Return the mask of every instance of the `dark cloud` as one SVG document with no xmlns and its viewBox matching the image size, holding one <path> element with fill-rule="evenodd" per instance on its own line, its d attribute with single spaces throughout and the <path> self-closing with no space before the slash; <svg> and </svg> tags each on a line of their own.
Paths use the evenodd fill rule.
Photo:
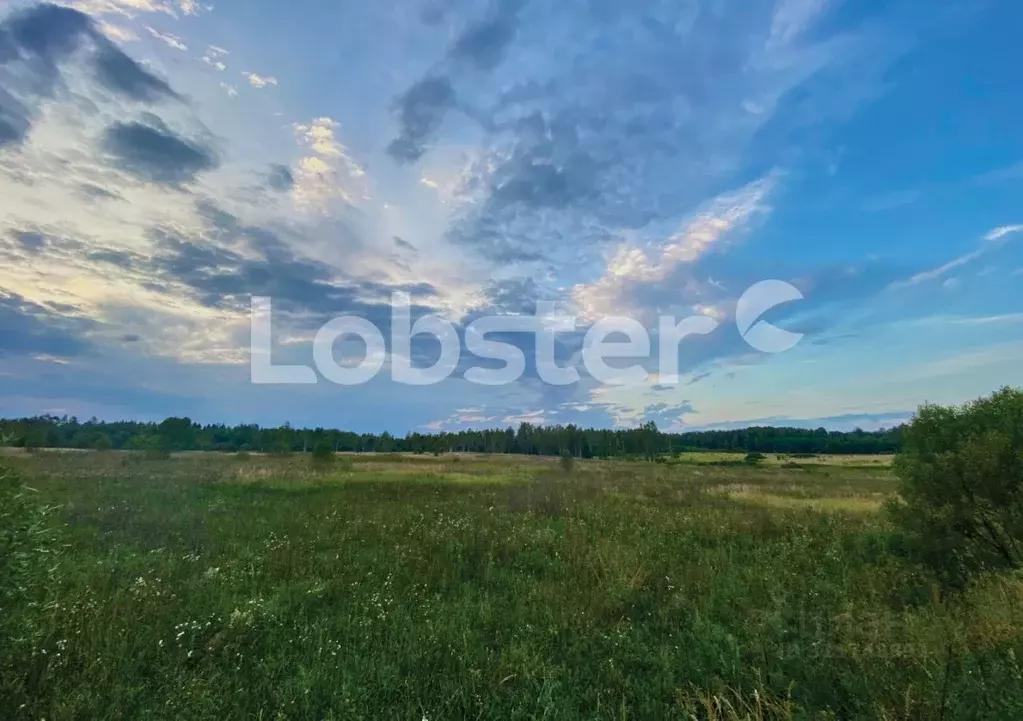
<svg viewBox="0 0 1023 721">
<path fill-rule="evenodd" d="M 467 59 L 483 70 L 494 69 L 503 59 L 505 50 L 515 36 L 517 25 L 517 14 L 522 3 L 520 0 L 499 0 L 494 5 L 488 17 L 481 22 L 471 25 L 456 41 L 452 49 L 452 56 Z"/>
<path fill-rule="evenodd" d="M 0 87 L 0 146 L 23 142 L 38 111 L 26 103 L 38 103 L 53 96 L 61 78 L 65 62 L 75 56 L 75 65 L 91 71 L 99 85 L 131 100 L 148 103 L 170 98 L 180 99 L 167 83 L 148 72 L 97 30 L 89 16 L 70 8 L 44 3 L 17 12 L 0 23 L 0 66 L 17 65 L 16 71 L 5 74 L 3 81 L 8 87 Z"/>
<path fill-rule="evenodd" d="M 217 168 L 220 161 L 211 149 L 184 139 L 165 128 L 157 128 L 135 122 L 125 123 L 117 122 L 105 131 L 104 149 L 117 160 L 120 167 L 143 180 L 163 184 L 178 184 L 192 182 L 199 173 Z"/>
<path fill-rule="evenodd" d="M 152 103 L 169 98 L 179 98 L 167 83 L 148 72 L 132 59 L 112 44 L 108 43 L 99 49 L 95 61 L 96 77 L 102 85 L 138 102 Z"/>
<path fill-rule="evenodd" d="M 1 65 L 16 59 L 19 57 L 19 51 L 15 42 L 7 28 L 0 24 L 0 65 Z"/>
<path fill-rule="evenodd" d="M 669 427 L 676 422 L 680 422 L 685 414 L 691 413 L 695 410 L 688 402 L 684 402 L 676 405 L 664 404 L 657 404 L 647 407 L 644 411 L 642 421 L 644 423 L 653 421 L 658 427 L 663 428 Z"/>
<path fill-rule="evenodd" d="M 83 13 L 66 7 L 43 3 L 13 15 L 5 24 L 11 39 L 23 51 L 34 55 L 48 62 L 53 62 L 69 55 L 78 48 L 83 38 L 92 35 L 96 32 L 89 17 Z"/>
<path fill-rule="evenodd" d="M 126 334 L 122 336 L 121 341 L 125 343 L 137 343 L 141 341 L 141 337 L 137 334 Z"/>
<path fill-rule="evenodd" d="M 580 154 L 566 159 L 565 165 L 558 165 L 549 157 L 531 152 L 520 153 L 501 170 L 507 178 L 494 186 L 491 197 L 498 204 L 523 204 L 535 207 L 563 208 L 592 194 L 591 184 L 595 167 L 588 157 Z"/>
<path fill-rule="evenodd" d="M 283 192 L 290 191 L 294 185 L 294 178 L 290 170 L 286 165 L 272 165 L 268 175 L 267 182 L 270 188 L 276 191 Z"/>
<path fill-rule="evenodd" d="M 233 245 L 244 246 L 247 252 L 214 246 L 197 239 L 184 238 L 163 229 L 151 233 L 161 251 L 147 263 L 147 268 L 165 283 L 182 284 L 191 289 L 199 302 L 210 307 L 243 310 L 248 309 L 251 296 L 271 297 L 276 311 L 315 325 L 342 313 L 355 313 L 387 328 L 390 318 L 390 293 L 401 290 L 412 295 L 414 300 L 436 296 L 436 289 L 427 283 L 392 286 L 370 281 L 348 279 L 326 264 L 297 256 L 275 232 L 266 228 L 238 226 L 229 240 Z M 414 315 L 430 312 L 429 307 L 415 306 Z"/>
<path fill-rule="evenodd" d="M 63 317 L 40 305 L 33 303 L 14 293 L 0 291 L 0 357 L 43 354 L 61 357 L 76 357 L 88 353 L 91 346 L 82 336 L 93 323 L 79 319 Z"/>
<path fill-rule="evenodd" d="M 686 385 L 689 386 L 694 385 L 706 379 L 713 374 L 709 372 L 705 372 L 697 375 L 692 378 Z"/>
<path fill-rule="evenodd" d="M 739 14 L 694 3 L 670 3 L 651 0 L 587 2 L 531 4 L 528 25 L 515 4 L 500 5 L 457 38 L 451 49 L 452 61 L 465 60 L 495 76 L 484 84 L 453 61 L 428 77 L 443 77 L 458 97 L 457 109 L 478 121 L 492 152 L 471 168 L 466 184 L 480 200 L 452 225 L 451 239 L 495 260 L 547 259 L 557 267 L 600 259 L 603 245 L 622 229 L 644 229 L 654 222 L 675 223 L 711 197 L 734 187 L 748 148 L 788 91 L 804 83 L 810 70 L 801 63 L 782 64 L 763 48 L 772 30 L 773 6 L 769 4 Z M 414 150 L 400 157 L 415 161 L 426 151 L 427 142 L 407 143 L 404 132 L 396 143 Z M 756 158 L 756 168 L 773 167 L 777 158 Z M 806 51 L 824 50 L 808 39 Z M 509 54 L 521 48 L 522 64 Z M 431 137 L 439 123 L 423 135 Z"/>
<path fill-rule="evenodd" d="M 506 264 L 542 262 L 548 257 L 538 248 L 532 246 L 528 239 L 519 239 L 507 229 L 503 228 L 496 218 L 474 218 L 463 226 L 456 226 L 449 236 L 456 242 L 471 246 L 482 255 L 497 263 Z"/>
<path fill-rule="evenodd" d="M 407 241 L 397 236 L 394 236 L 393 240 L 396 246 L 402 249 L 415 253 L 417 250 L 415 246 Z"/>
<path fill-rule="evenodd" d="M 43 234 L 36 231 L 26 231 L 18 230 L 12 232 L 12 236 L 18 241 L 25 250 L 31 253 L 38 253 L 45 249 L 47 243 L 46 238 Z"/>
<path fill-rule="evenodd" d="M 487 302 L 486 314 L 511 314 L 532 315 L 536 314 L 537 302 L 541 300 L 553 300 L 553 296 L 541 289 L 532 278 L 518 278 L 492 282 L 484 291 Z"/>
<path fill-rule="evenodd" d="M 93 184 L 82 184 L 79 189 L 83 194 L 91 198 L 119 200 L 123 200 L 123 197 L 112 191 Z"/>
<path fill-rule="evenodd" d="M 87 257 L 88 261 L 105 263 L 119 267 L 123 269 L 131 269 L 135 264 L 135 258 L 129 253 L 121 251 L 109 250 L 98 250 L 87 253 Z"/>
<path fill-rule="evenodd" d="M 389 144 L 387 152 L 400 163 L 417 162 L 427 150 L 428 143 L 440 127 L 448 111 L 455 107 L 457 98 L 449 72 L 435 72 L 413 84 L 398 100 L 397 105 L 400 130 L 398 137 Z M 449 55 L 456 61 L 466 61 L 479 70 L 489 71 L 501 64 L 507 48 L 515 36 L 518 23 L 518 12 L 524 0 L 495 0 L 486 17 L 469 25 L 452 44 Z M 450 9 L 436 4 L 423 15 L 428 24 L 439 23 Z M 490 125 L 489 121 L 468 107 L 462 109 L 484 125 Z"/>
<path fill-rule="evenodd" d="M 0 86 L 0 148 L 6 145 L 22 142 L 26 136 L 31 125 L 28 109 L 8 92 Z"/>
<path fill-rule="evenodd" d="M 416 162 L 426 151 L 426 145 L 432 136 L 439 128 L 447 112 L 455 105 L 456 95 L 448 77 L 427 77 L 412 86 L 398 101 L 398 112 L 401 129 L 399 136 L 388 145 L 388 153 L 399 162 Z"/>
<path fill-rule="evenodd" d="M 218 230 L 229 234 L 234 232 L 238 228 L 239 224 L 238 218 L 232 214 L 221 209 L 217 204 L 210 200 L 202 200 L 196 203 L 196 207 L 198 214 L 207 220 Z"/>
</svg>

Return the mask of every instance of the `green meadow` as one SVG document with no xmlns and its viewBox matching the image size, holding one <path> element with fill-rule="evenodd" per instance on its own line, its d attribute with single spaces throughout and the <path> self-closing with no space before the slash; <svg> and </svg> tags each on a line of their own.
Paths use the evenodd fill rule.
<svg viewBox="0 0 1023 721">
<path fill-rule="evenodd" d="M 194 453 L 159 459 L 123 452 L 35 452 L 0 458 L 8 485 L 15 474 L 24 486 L 8 495 L 33 512 L 7 540 L 14 567 L 0 625 L 0 718 L 11 719 L 571 719 L 1023 719 L 1023 577 L 990 574 L 964 594 L 945 595 L 906 554 L 883 509 L 896 484 L 885 458 L 766 458 L 756 465 L 703 456 L 664 463 L 559 460 L 524 456 L 356 455 L 316 464 L 307 454 L 282 457 Z"/>
</svg>

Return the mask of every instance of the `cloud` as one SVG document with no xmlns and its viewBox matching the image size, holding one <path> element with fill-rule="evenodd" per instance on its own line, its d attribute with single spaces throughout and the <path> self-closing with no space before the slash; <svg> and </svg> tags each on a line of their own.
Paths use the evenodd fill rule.
<svg viewBox="0 0 1023 721">
<path fill-rule="evenodd" d="M 94 324 L 84 319 L 63 316 L 9 291 L 0 290 L 0 357 L 16 355 L 31 355 L 44 354 L 61 358 L 80 356 L 89 352 L 90 344 L 83 336 Z"/>
<path fill-rule="evenodd" d="M 399 290 L 413 293 L 417 298 L 436 296 L 436 289 L 429 284 L 395 285 L 351 277 L 324 262 L 301 256 L 287 240 L 294 240 L 269 228 L 239 224 L 220 238 L 221 245 L 212 245 L 202 236 L 186 237 L 169 228 L 157 228 L 150 234 L 156 246 L 152 256 L 140 261 L 149 278 L 168 287 L 183 290 L 196 302 L 206 308 L 228 312 L 243 320 L 248 316 L 251 296 L 270 297 L 274 305 L 275 329 L 314 328 L 341 313 L 353 313 L 371 321 L 387 335 L 391 318 L 390 293 Z M 432 310 L 428 307 L 414 306 L 414 318 Z"/>
<path fill-rule="evenodd" d="M 988 243 L 975 250 L 958 257 L 936 268 L 920 272 L 903 281 L 899 281 L 892 284 L 892 288 L 898 288 L 916 285 L 943 277 L 956 268 L 970 263 L 984 256 L 1008 237 L 1023 231 L 1023 225 L 1008 225 L 995 228 L 985 234 L 984 240 Z"/>
<path fill-rule="evenodd" d="M 489 14 L 484 20 L 469 26 L 454 43 L 451 53 L 454 57 L 467 59 L 482 70 L 491 70 L 503 60 L 505 50 L 514 38 L 517 25 L 517 14 L 522 4 L 522 0 L 497 0 L 493 5 Z"/>
<path fill-rule="evenodd" d="M 675 276 L 680 268 L 691 265 L 721 243 L 731 234 L 747 225 L 756 214 L 767 212 L 766 199 L 777 181 L 769 175 L 735 192 L 719 196 L 704 209 L 685 222 L 665 241 L 649 251 L 635 245 L 620 245 L 607 265 L 603 277 L 593 283 L 577 285 L 572 291 L 573 298 L 584 317 L 591 319 L 618 314 L 634 306 L 637 292 L 649 292 L 651 288 L 667 283 L 680 303 L 686 301 Z"/>
<path fill-rule="evenodd" d="M 124 43 L 136 41 L 139 39 L 138 35 L 131 29 L 105 22 L 101 22 L 98 26 L 99 31 L 112 40 Z"/>
<path fill-rule="evenodd" d="M 68 0 L 68 4 L 80 11 L 88 14 L 97 16 L 114 14 L 132 18 L 143 13 L 161 13 L 176 17 L 180 15 L 196 15 L 206 7 L 195 0 Z"/>
<path fill-rule="evenodd" d="M 123 197 L 110 189 L 101 187 L 97 185 L 89 183 L 83 183 L 79 188 L 80 193 L 90 199 L 97 200 L 123 200 Z"/>
<path fill-rule="evenodd" d="M 116 160 L 119 167 L 143 180 L 161 184 L 179 184 L 193 181 L 199 173 L 217 168 L 220 162 L 214 152 L 200 144 L 183 139 L 164 127 L 153 127 L 136 122 L 124 123 L 117 122 L 108 128 L 104 136 L 104 149 Z"/>
<path fill-rule="evenodd" d="M 217 46 L 208 46 L 205 51 L 201 59 L 206 64 L 221 72 L 226 70 L 227 66 L 223 61 L 222 57 L 229 54 L 229 52 Z"/>
<path fill-rule="evenodd" d="M 396 108 L 399 125 L 399 134 L 388 146 L 388 154 L 401 164 L 417 162 L 426 152 L 432 138 L 440 128 L 448 111 L 455 107 L 457 99 L 449 72 L 438 72 L 423 78 L 411 86 L 397 101 Z M 449 55 L 456 61 L 466 61 L 478 71 L 491 71 L 500 64 L 509 45 L 515 37 L 522 0 L 494 0 L 486 17 L 468 26 L 456 39 L 450 49 Z M 545 179 L 537 179 L 542 185 Z"/>
<path fill-rule="evenodd" d="M 400 128 L 398 137 L 391 142 L 387 151 L 392 158 L 403 163 L 416 161 L 427 151 L 427 143 L 440 126 L 447 112 L 455 103 L 455 94 L 450 82 L 446 77 L 428 77 L 413 85 L 398 101 L 398 117 Z"/>
<path fill-rule="evenodd" d="M 267 182 L 270 188 L 280 192 L 287 192 L 293 189 L 295 181 L 290 169 L 286 166 L 277 164 L 271 167 L 267 177 Z"/>
<path fill-rule="evenodd" d="M 985 235 L 985 240 L 990 241 L 997 241 L 1001 240 L 1007 236 L 1016 233 L 1023 232 L 1023 225 L 1006 225 L 994 229 Z"/>
<path fill-rule="evenodd" d="M 309 154 L 301 158 L 292 172 L 293 179 L 292 198 L 296 205 L 303 209 L 322 213 L 329 209 L 336 199 L 351 205 L 367 195 L 367 180 L 365 170 L 350 156 L 347 148 L 335 136 L 340 124 L 328 117 L 319 117 L 306 124 L 295 123 L 292 127 L 295 138 L 301 148 Z"/>
<path fill-rule="evenodd" d="M 621 236 L 642 231 L 647 237 L 664 230 L 652 225 L 678 223 L 708 199 L 736 183 L 751 144 L 768 131 L 777 156 L 762 155 L 755 160 L 760 170 L 784 159 L 787 136 L 818 124 L 821 117 L 806 118 L 809 100 L 792 113 L 782 101 L 803 85 L 810 91 L 844 84 L 838 79 L 862 75 L 864 87 L 880 76 L 892 53 L 880 54 L 868 70 L 850 61 L 872 44 L 868 32 L 839 35 L 821 25 L 830 3 L 797 0 L 759 5 L 741 13 L 689 3 L 642 2 L 530 4 L 528 15 L 514 3 L 494 3 L 486 16 L 455 37 L 446 55 L 399 97 L 395 109 L 400 129 L 387 150 L 400 164 L 420 161 L 429 150 L 445 151 L 470 121 L 483 139 L 461 189 L 447 239 L 493 264 L 524 263 L 545 265 L 552 284 L 590 268 Z M 445 124 L 451 109 L 464 116 Z"/>
<path fill-rule="evenodd" d="M 88 252 L 86 258 L 90 261 L 100 263 L 106 263 L 124 269 L 129 269 L 135 266 L 135 257 L 131 254 L 123 251 L 109 250 L 97 250 Z"/>
<path fill-rule="evenodd" d="M 227 83 L 221 82 L 220 86 L 225 92 L 229 97 L 236 97 L 238 94 L 238 90 L 233 86 Z"/>
<path fill-rule="evenodd" d="M 4 54 L 5 60 L 0 63 L 0 77 L 7 86 L 0 85 L 0 146 L 21 143 L 26 138 L 43 100 L 51 97 L 64 72 L 63 64 L 77 53 L 82 52 L 81 64 L 91 69 L 100 85 L 130 100 L 147 103 L 178 97 L 166 83 L 145 70 L 124 53 L 96 28 L 88 16 L 69 8 L 47 4 L 41 4 L 16 13 L 0 23 L 0 38 L 13 49 L 13 54 Z"/>
<path fill-rule="evenodd" d="M 167 83 L 143 69 L 133 60 L 112 45 L 100 50 L 96 59 L 97 77 L 101 84 L 126 96 L 131 99 L 139 102 L 152 103 L 164 99 L 179 98 Z"/>
<path fill-rule="evenodd" d="M 789 46 L 818 21 L 829 5 L 834 3 L 830 0 L 781 0 L 777 5 L 772 19 L 770 33 L 767 43 L 769 48 L 775 48 Z"/>
<path fill-rule="evenodd" d="M 15 230 L 10 233 L 25 251 L 33 254 L 42 252 L 45 248 L 47 244 L 45 235 L 37 231 Z"/>
<path fill-rule="evenodd" d="M 412 244 L 405 240 L 394 235 L 393 240 L 396 246 L 401 249 L 414 253 L 418 252 L 417 251 L 416 247 Z"/>
<path fill-rule="evenodd" d="M 150 26 L 145 26 L 145 29 L 149 32 L 151 36 L 165 43 L 167 46 L 180 51 L 187 51 L 188 48 L 181 39 L 174 35 L 167 33 L 163 33 Z"/>
<path fill-rule="evenodd" d="M 251 86 L 255 88 L 260 89 L 270 86 L 277 86 L 278 82 L 277 79 L 271 76 L 261 76 L 255 73 L 242 72 Z"/>
</svg>

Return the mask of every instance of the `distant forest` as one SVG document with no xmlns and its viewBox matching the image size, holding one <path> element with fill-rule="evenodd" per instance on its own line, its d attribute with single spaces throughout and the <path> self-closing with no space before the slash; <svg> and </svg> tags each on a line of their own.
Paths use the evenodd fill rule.
<svg viewBox="0 0 1023 721">
<path fill-rule="evenodd" d="M 433 433 L 410 433 L 402 437 L 389 434 L 363 434 L 326 428 L 300 429 L 289 426 L 267 428 L 256 425 L 202 425 L 185 418 L 169 418 L 159 423 L 82 421 L 72 417 L 40 417 L 0 421 L 0 445 L 30 448 L 104 449 L 286 453 L 309 452 L 322 445 L 338 452 L 384 452 L 440 453 L 451 452 L 506 453 L 554 456 L 568 454 L 581 458 L 642 457 L 650 459 L 667 454 L 701 451 L 724 451 L 787 454 L 874 454 L 898 452 L 902 448 L 903 426 L 871 432 L 859 430 L 848 432 L 781 427 L 754 427 L 742 429 L 671 433 L 660 432 L 653 423 L 629 430 L 592 429 L 573 426 L 540 426 L 522 422 L 517 428 L 469 430 Z"/>
</svg>

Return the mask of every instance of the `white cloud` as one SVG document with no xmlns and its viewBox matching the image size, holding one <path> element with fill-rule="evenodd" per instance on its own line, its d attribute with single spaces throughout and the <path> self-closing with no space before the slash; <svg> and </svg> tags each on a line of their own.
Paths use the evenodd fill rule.
<svg viewBox="0 0 1023 721">
<path fill-rule="evenodd" d="M 103 22 L 98 25 L 100 31 L 110 39 L 121 43 L 136 41 L 139 39 L 137 34 L 131 29 L 105 22 Z"/>
<path fill-rule="evenodd" d="M 278 82 L 277 79 L 271 76 L 261 76 L 255 73 L 242 72 L 242 74 L 246 77 L 251 86 L 255 88 L 260 89 L 270 86 L 277 86 Z"/>
<path fill-rule="evenodd" d="M 501 419 L 502 426 L 515 426 L 523 423 L 527 423 L 535 425 L 541 425 L 545 423 L 546 412 L 542 410 L 537 410 L 533 411 L 527 411 L 517 414 L 508 415 Z"/>
<path fill-rule="evenodd" d="M 187 51 L 188 48 L 179 37 L 169 33 L 163 33 L 150 26 L 145 26 L 145 28 L 151 35 L 153 37 L 163 42 L 171 48 L 182 51 Z"/>
<path fill-rule="evenodd" d="M 780 0 L 773 15 L 769 38 L 767 44 L 768 48 L 772 50 L 789 45 L 796 40 L 812 25 L 827 8 L 829 0 Z"/>
<path fill-rule="evenodd" d="M 336 140 L 334 132 L 340 125 L 329 117 L 314 118 L 309 124 L 293 124 L 293 130 L 296 137 L 305 147 L 322 156 L 331 157 L 340 157 L 345 156 L 345 148 Z"/>
<path fill-rule="evenodd" d="M 134 18 L 137 14 L 159 12 L 175 17 L 182 15 L 195 15 L 206 7 L 195 0 L 65 0 L 65 4 L 92 15 L 106 15 L 115 14 Z"/>
<path fill-rule="evenodd" d="M 226 93 L 230 97 L 234 97 L 238 95 L 237 89 L 233 86 L 227 83 L 221 82 L 220 86 Z"/>
<path fill-rule="evenodd" d="M 633 244 L 622 244 L 608 263 L 603 277 L 593 283 L 576 285 L 573 291 L 573 299 L 585 317 L 591 319 L 620 313 L 628 308 L 628 291 L 636 286 L 664 283 L 681 266 L 692 264 L 726 239 L 729 234 L 744 227 L 756 213 L 769 211 L 764 202 L 776 183 L 772 174 L 750 184 L 738 191 L 720 196 L 711 202 L 707 207 L 685 222 L 661 245 L 653 249 L 645 249 Z"/>
<path fill-rule="evenodd" d="M 300 159 L 294 169 L 295 182 L 291 196 L 298 207 L 324 212 L 335 198 L 350 204 L 366 195 L 366 174 L 364 169 L 349 156 L 347 148 L 336 138 L 335 133 L 340 124 L 328 117 L 319 117 L 306 124 L 294 124 L 292 128 L 296 139 L 301 147 L 310 154 Z"/>
<path fill-rule="evenodd" d="M 222 57 L 230 54 L 228 51 L 218 46 L 212 45 L 207 47 L 201 59 L 206 64 L 222 72 L 226 70 L 227 66 L 223 61 Z"/>
<path fill-rule="evenodd" d="M 939 267 L 919 273 L 911 277 L 906 281 L 896 282 L 892 287 L 902 287 L 915 285 L 942 277 L 950 271 L 973 261 L 983 256 L 986 250 L 979 249 L 954 259 Z"/>
<path fill-rule="evenodd" d="M 997 241 L 1011 234 L 1023 232 L 1023 225 L 1018 224 L 1016 225 L 1008 225 L 999 227 L 992 230 L 985 236 L 985 240 L 990 241 Z"/>
<path fill-rule="evenodd" d="M 918 273 L 907 280 L 894 283 L 889 287 L 894 289 L 918 284 L 936 279 L 946 275 L 950 271 L 979 259 L 988 253 L 992 246 L 986 245 L 952 260 L 939 267 Z M 995 228 L 990 231 L 984 236 L 984 240 L 991 244 L 998 243 L 1007 237 L 1019 232 L 1023 232 L 1023 225 L 1008 225 Z"/>
</svg>

